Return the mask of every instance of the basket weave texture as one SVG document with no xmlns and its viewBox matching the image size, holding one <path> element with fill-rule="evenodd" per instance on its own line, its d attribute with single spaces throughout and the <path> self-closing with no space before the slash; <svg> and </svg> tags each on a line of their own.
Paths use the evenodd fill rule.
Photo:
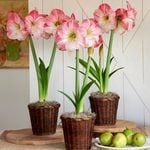
<svg viewBox="0 0 150 150">
<path fill-rule="evenodd" d="M 28 106 L 30 117 L 32 129 L 33 134 L 36 135 L 45 135 L 54 134 L 56 131 L 57 123 L 58 113 L 60 105 L 59 103 L 55 102 L 51 103 L 53 102 L 45 102 L 39 103 L 41 102 L 35 102 L 37 103 L 32 103 L 28 105 Z"/>
<path fill-rule="evenodd" d="M 86 120 L 81 119 L 77 118 L 66 118 L 62 116 L 61 117 L 62 123 L 64 135 L 65 143 L 66 150 L 90 150 L 91 148 L 92 139 L 93 127 L 94 129 L 95 116 Z"/>
<path fill-rule="evenodd" d="M 112 125 L 116 124 L 117 117 L 117 113 L 119 100 L 119 96 L 115 94 L 116 95 L 113 95 L 109 97 L 108 98 L 105 94 L 104 96 L 102 95 L 98 97 L 96 96 L 97 97 L 91 96 L 89 97 L 91 109 L 91 111 L 95 113 L 96 115 L 95 125 Z"/>
</svg>

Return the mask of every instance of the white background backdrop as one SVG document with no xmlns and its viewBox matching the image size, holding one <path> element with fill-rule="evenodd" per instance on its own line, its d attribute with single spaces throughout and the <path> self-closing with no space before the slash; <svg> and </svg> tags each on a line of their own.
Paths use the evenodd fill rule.
<svg viewBox="0 0 150 150">
<path fill-rule="evenodd" d="M 110 81 L 110 91 L 117 92 L 120 96 L 118 115 L 118 119 L 125 119 L 134 121 L 140 126 L 150 126 L 150 91 L 149 93 L 150 85 L 150 69 L 149 65 L 150 61 L 150 40 L 149 36 L 150 28 L 150 1 L 146 0 L 129 0 L 130 3 L 136 8 L 138 13 L 136 27 L 131 31 L 127 33 L 122 36 L 116 34 L 115 36 L 113 48 L 113 54 L 116 58 L 113 66 L 120 67 L 124 66 L 124 69 L 113 76 Z M 37 87 L 37 83 L 33 61 L 30 54 L 30 68 L 29 73 L 30 75 L 28 79 L 28 70 L 21 69 L 17 70 L 0 70 L 1 78 L 1 88 L 0 93 L 1 97 L 0 114 L 0 130 L 8 129 L 13 128 L 20 128 L 29 126 L 29 120 L 28 113 L 26 108 L 29 101 L 32 102 L 38 100 Z M 66 67 L 69 66 L 74 66 L 75 52 L 63 52 L 57 51 L 57 52 L 49 88 L 49 100 L 58 100 L 61 104 L 60 113 L 74 110 L 71 103 L 57 91 L 60 90 L 64 90 L 66 92 L 71 94 L 74 89 L 74 72 Z M 63 9 L 69 16 L 73 12 L 80 21 L 85 17 L 84 10 L 88 16 L 91 17 L 93 12 L 99 5 L 102 1 L 100 0 L 79 0 L 80 4 L 75 0 L 29 0 L 29 10 L 36 8 L 42 13 L 49 13 L 51 9 L 58 8 Z M 36 43 L 36 50 L 41 57 L 48 63 L 52 47 L 51 41 L 37 40 Z M 114 10 L 119 7 L 126 7 L 126 3 L 125 0 L 108 0 L 102 2 L 107 2 L 112 6 Z M 88 96 L 90 92 L 97 90 L 93 86 L 87 95 L 85 109 L 88 110 L 89 106 Z M 86 59 L 86 50 L 82 50 L 80 56 Z M 95 49 L 95 58 L 98 52 Z M 30 83 L 28 86 L 28 81 L 30 78 Z M 6 106 L 10 106 L 7 111 Z M 30 88 L 30 96 L 29 93 L 29 86 Z"/>
</svg>

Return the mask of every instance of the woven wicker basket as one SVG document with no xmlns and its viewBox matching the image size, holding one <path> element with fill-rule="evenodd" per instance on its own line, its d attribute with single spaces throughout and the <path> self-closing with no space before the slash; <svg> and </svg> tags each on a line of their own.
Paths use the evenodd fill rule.
<svg viewBox="0 0 150 150">
<path fill-rule="evenodd" d="M 32 103 L 28 105 L 28 106 L 30 117 L 32 128 L 33 134 L 36 135 L 45 135 L 54 134 L 56 131 L 57 123 L 58 113 L 60 105 L 59 103 L 55 102 L 35 102 L 37 103 Z"/>
<path fill-rule="evenodd" d="M 119 96 L 117 94 L 113 93 L 109 93 L 107 94 L 101 94 L 98 96 L 91 95 L 89 98 L 92 112 L 96 113 L 96 118 L 95 125 L 112 125 L 116 124 L 117 114 L 118 104 L 119 100 Z"/>
<path fill-rule="evenodd" d="M 84 120 L 80 118 L 67 118 L 62 115 L 61 117 L 63 129 L 64 134 L 65 144 L 66 150 L 90 150 L 91 146 L 92 139 L 92 135 L 94 126 L 95 119 L 95 115 L 94 115 L 86 120 Z"/>
</svg>

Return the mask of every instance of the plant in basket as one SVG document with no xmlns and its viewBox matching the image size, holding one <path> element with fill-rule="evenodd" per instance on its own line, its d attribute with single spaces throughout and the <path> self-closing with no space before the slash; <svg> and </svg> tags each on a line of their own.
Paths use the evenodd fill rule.
<svg viewBox="0 0 150 150">
<path fill-rule="evenodd" d="M 90 67 L 91 59 L 92 53 L 93 55 L 94 48 L 102 44 L 101 34 L 101 30 L 100 29 L 93 19 L 85 19 L 81 24 L 76 20 L 74 15 L 72 15 L 70 19 L 66 22 L 57 30 L 56 37 L 56 42 L 59 49 L 63 51 L 68 50 L 73 50 L 76 52 L 75 67 L 75 91 L 73 92 L 73 96 L 71 96 L 61 91 L 59 92 L 66 96 L 66 98 L 70 100 L 74 106 L 75 110 L 75 112 L 66 113 L 61 115 L 61 117 L 63 129 L 65 141 L 65 145 L 67 150 L 76 150 L 78 149 L 83 150 L 87 150 L 91 148 L 92 133 L 94 125 L 95 118 L 95 114 L 94 113 L 90 113 L 84 112 L 84 105 L 85 95 L 93 83 L 93 81 L 89 81 L 88 78 L 89 71 Z M 79 67 L 80 51 L 84 48 L 86 48 L 88 52 L 87 66 L 86 67 L 85 72 L 82 83 L 81 84 L 80 77 Z"/>
<path fill-rule="evenodd" d="M 112 62 L 114 58 L 112 55 L 113 43 L 114 36 L 117 31 L 121 34 L 132 29 L 135 25 L 136 14 L 136 10 L 130 5 L 128 1 L 127 2 L 127 9 L 121 8 L 119 8 L 115 11 L 112 10 L 111 6 L 106 3 L 102 3 L 99 7 L 99 8 L 94 11 L 94 18 L 98 25 L 101 30 L 102 30 L 103 34 L 110 34 L 109 45 L 108 43 L 107 55 L 106 59 L 104 58 L 103 51 L 103 46 L 104 44 L 99 47 L 99 60 L 98 64 L 92 57 L 92 64 L 94 65 L 91 65 L 89 71 L 91 76 L 89 77 L 94 83 L 97 87 L 99 91 L 97 92 L 91 93 L 91 94 L 89 98 L 90 100 L 91 110 L 96 113 L 96 119 L 95 124 L 98 125 L 108 125 L 115 124 L 116 122 L 116 118 L 118 106 L 119 97 L 118 94 L 117 94 L 113 92 L 109 92 L 109 80 L 111 76 L 119 70 L 123 68 L 122 67 L 112 71 L 111 73 L 110 68 Z M 87 62 L 82 59 L 80 59 L 80 63 L 83 67 L 87 68 Z M 106 64 L 104 61 L 102 60 L 106 60 Z M 83 72 L 80 73 L 84 74 Z M 104 40 L 103 43 L 105 43 Z"/>
<path fill-rule="evenodd" d="M 28 106 L 31 121 L 32 129 L 34 135 L 41 135 L 54 134 L 56 130 L 57 122 L 58 112 L 60 105 L 58 102 L 54 101 L 47 101 L 48 91 L 49 82 L 52 70 L 56 52 L 56 43 L 54 39 L 53 48 L 51 54 L 51 55 L 48 66 L 46 67 L 43 60 L 39 56 L 39 60 L 37 57 L 37 53 L 34 45 L 34 41 L 33 38 L 42 38 L 46 40 L 50 38 L 51 38 L 55 39 L 55 35 L 58 28 L 59 27 L 60 27 L 62 23 L 66 21 L 68 18 L 64 13 L 62 10 L 57 9 L 53 9 L 50 13 L 49 15 L 41 14 L 36 10 L 33 10 L 26 16 L 24 18 L 15 12 L 11 12 L 8 14 L 7 29 L 7 35 L 10 39 L 23 41 L 28 37 L 34 62 L 36 73 L 38 85 L 38 89 L 39 99 L 37 102 L 31 103 Z"/>
</svg>

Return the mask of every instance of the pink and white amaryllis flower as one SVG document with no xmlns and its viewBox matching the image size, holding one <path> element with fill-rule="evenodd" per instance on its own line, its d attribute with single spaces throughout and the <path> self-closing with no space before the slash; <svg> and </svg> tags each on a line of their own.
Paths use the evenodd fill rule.
<svg viewBox="0 0 150 150">
<path fill-rule="evenodd" d="M 56 31 L 61 24 L 68 20 L 69 17 L 65 15 L 63 11 L 59 9 L 53 9 L 50 13 L 50 15 L 45 18 L 45 24 L 44 31 L 49 34 L 51 35 L 55 35 Z"/>
<path fill-rule="evenodd" d="M 135 24 L 136 14 L 137 16 L 137 11 L 132 7 L 128 1 L 127 2 L 127 16 L 128 16 L 124 21 L 127 25 L 127 29 L 128 31 L 133 28 L 134 28 Z"/>
<path fill-rule="evenodd" d="M 131 7 L 131 6 L 127 0 L 127 10 L 122 8 L 117 9 L 116 11 L 116 15 L 117 25 L 116 30 L 120 32 L 118 33 L 122 33 L 121 34 L 125 32 L 125 31 L 129 31 L 130 29 L 134 28 L 135 24 L 136 15 L 137 13 L 135 9 Z"/>
<path fill-rule="evenodd" d="M 125 9 L 121 8 L 120 8 L 116 10 L 116 19 L 117 23 L 116 27 L 116 31 L 120 33 L 121 34 L 122 34 L 127 30 L 127 26 L 125 22 L 124 21 L 127 17 L 127 11 Z"/>
<path fill-rule="evenodd" d="M 11 12 L 8 14 L 7 29 L 7 35 L 10 39 L 19 40 L 25 40 L 26 36 L 27 38 L 27 33 L 25 29 L 25 25 L 24 21 L 21 16 L 20 16 L 15 12 Z"/>
<path fill-rule="evenodd" d="M 94 19 L 87 19 L 83 20 L 81 25 L 80 28 L 80 33 L 83 35 L 84 39 L 84 45 L 85 43 L 84 47 L 88 48 L 90 47 L 94 48 L 97 47 L 102 43 L 101 30 L 97 24 Z"/>
<path fill-rule="evenodd" d="M 37 38 L 41 37 L 44 31 L 44 25 L 45 23 L 43 15 L 40 15 L 37 10 L 32 10 L 25 18 L 25 20 L 26 28 L 29 34 Z"/>
<path fill-rule="evenodd" d="M 66 50 L 74 50 L 79 49 L 84 46 L 83 38 L 81 34 L 80 33 L 79 29 L 79 25 L 77 21 L 75 20 L 70 20 L 70 21 L 63 23 L 58 29 L 56 33 L 56 42 L 59 49 L 63 51 Z"/>
<path fill-rule="evenodd" d="M 100 5 L 98 9 L 95 10 L 94 15 L 95 20 L 97 21 L 103 32 L 109 32 L 111 30 L 115 29 L 116 25 L 116 21 L 115 17 L 116 17 L 115 11 L 112 10 L 110 6 L 111 5 L 109 5 L 105 3 L 104 3 Z"/>
</svg>

